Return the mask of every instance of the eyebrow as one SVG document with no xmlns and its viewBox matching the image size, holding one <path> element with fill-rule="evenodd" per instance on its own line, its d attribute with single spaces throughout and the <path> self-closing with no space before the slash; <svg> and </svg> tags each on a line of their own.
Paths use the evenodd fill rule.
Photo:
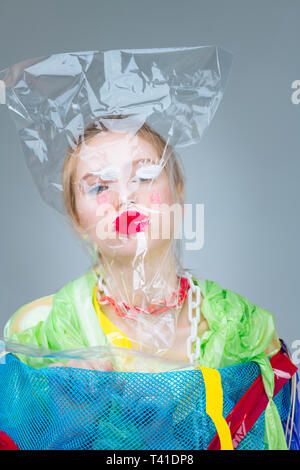
<svg viewBox="0 0 300 470">
<path fill-rule="evenodd" d="M 91 173 L 90 172 L 86 174 L 80 179 L 87 180 L 91 178 L 97 178 L 101 179 L 100 175 L 99 174 Z M 132 166 L 136 165 L 138 162 L 143 161 L 155 162 L 156 159 L 155 157 L 155 160 L 150 158 L 139 158 L 135 160 L 133 160 L 133 164 Z M 106 167 L 104 167 L 97 170 L 97 173 L 104 169 Z"/>
</svg>

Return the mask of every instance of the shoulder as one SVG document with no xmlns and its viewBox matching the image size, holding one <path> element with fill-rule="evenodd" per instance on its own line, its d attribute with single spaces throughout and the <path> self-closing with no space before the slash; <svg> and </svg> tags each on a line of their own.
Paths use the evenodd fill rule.
<svg viewBox="0 0 300 470">
<path fill-rule="evenodd" d="M 69 282 L 60 288 L 56 293 L 46 296 L 40 298 L 30 302 L 20 307 L 7 322 L 4 328 L 4 337 L 11 337 L 12 335 L 36 326 L 40 322 L 45 322 L 47 319 L 51 311 L 57 311 L 57 307 L 62 307 L 68 305 L 68 311 L 73 305 L 74 292 L 75 293 L 82 295 L 84 290 L 87 294 L 91 292 L 97 278 L 95 272 L 91 270 Z M 56 309 L 52 309 L 55 305 Z"/>
<path fill-rule="evenodd" d="M 259 352 L 262 349 L 265 353 L 270 356 L 276 353 L 280 348 L 280 343 L 276 328 L 274 315 L 266 309 L 250 301 L 247 297 L 227 288 L 212 280 L 201 280 L 193 277 L 195 283 L 200 286 L 203 299 L 201 310 L 208 324 L 210 331 L 225 334 L 232 346 L 235 342 L 237 349 L 241 348 Z"/>
<path fill-rule="evenodd" d="M 201 280 L 195 279 L 195 282 L 200 286 L 203 299 L 203 308 L 211 318 L 211 320 L 217 320 L 217 318 L 222 313 L 224 317 L 228 320 L 239 322 L 250 318 L 254 315 L 258 314 L 273 323 L 274 321 L 274 317 L 272 313 L 265 309 L 255 304 L 245 296 L 238 293 L 228 288 L 223 287 L 217 282 L 210 280 Z"/>
<path fill-rule="evenodd" d="M 97 282 L 97 277 L 96 272 L 92 269 L 89 270 L 82 275 L 76 278 L 65 285 L 56 293 L 56 298 L 60 299 L 64 297 L 64 296 L 68 297 L 69 296 L 73 297 L 77 294 L 91 295 L 96 282 Z"/>
<path fill-rule="evenodd" d="M 9 320 L 6 324 L 4 330 L 4 337 L 9 337 L 14 334 L 34 326 L 41 321 L 45 321 L 49 314 L 51 310 L 53 303 L 54 294 L 53 294 L 35 300 L 24 305 L 17 310 Z"/>
</svg>

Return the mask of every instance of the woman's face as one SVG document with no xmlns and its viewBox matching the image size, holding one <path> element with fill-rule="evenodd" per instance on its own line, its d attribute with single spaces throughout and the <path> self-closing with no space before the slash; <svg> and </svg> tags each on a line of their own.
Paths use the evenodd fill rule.
<svg viewBox="0 0 300 470">
<path fill-rule="evenodd" d="M 175 204 L 169 178 L 166 169 L 162 167 L 160 157 L 153 146 L 148 142 L 137 135 L 132 135 L 128 133 L 107 132 L 95 136 L 82 145 L 79 152 L 74 158 L 78 158 L 75 177 L 75 189 L 76 207 L 80 222 L 82 228 L 96 244 L 101 254 L 108 256 L 134 256 L 143 246 L 144 250 L 164 249 L 169 245 L 174 233 L 174 215 L 170 209 L 172 205 L 176 205 L 176 224 L 181 217 L 180 206 Z"/>
</svg>

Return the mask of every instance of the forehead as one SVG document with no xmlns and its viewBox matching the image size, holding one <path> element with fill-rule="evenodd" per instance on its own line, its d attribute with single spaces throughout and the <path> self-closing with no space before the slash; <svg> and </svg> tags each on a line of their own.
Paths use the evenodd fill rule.
<svg viewBox="0 0 300 470">
<path fill-rule="evenodd" d="M 76 173 L 78 179 L 82 178 L 88 171 L 98 171 L 108 165 L 116 165 L 121 167 L 130 166 L 136 161 L 143 159 L 157 160 L 158 154 L 154 146 L 144 139 L 136 134 L 108 132 L 104 134 L 99 134 L 88 140 L 82 145 L 74 158 L 77 158 Z"/>
</svg>

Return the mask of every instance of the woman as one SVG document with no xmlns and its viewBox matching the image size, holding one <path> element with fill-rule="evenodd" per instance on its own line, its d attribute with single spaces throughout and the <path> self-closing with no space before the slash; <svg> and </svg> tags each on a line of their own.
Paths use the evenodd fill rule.
<svg viewBox="0 0 300 470">
<path fill-rule="evenodd" d="M 4 336 L 10 339 L 54 349 L 65 349 L 108 344 L 124 346 L 170 358 L 187 361 L 187 340 L 190 335 L 191 327 L 188 315 L 188 291 L 190 287 L 191 277 L 181 269 L 174 232 L 181 222 L 182 213 L 168 210 L 175 205 L 183 210 L 184 196 L 184 180 L 177 156 L 160 135 L 144 123 L 135 134 L 124 132 L 112 132 L 104 124 L 108 119 L 122 120 L 127 116 L 111 116 L 96 121 L 86 129 L 75 150 L 70 148 L 65 162 L 63 174 L 64 200 L 70 219 L 78 234 L 88 240 L 94 245 L 98 258 L 92 270 L 64 287 L 54 296 L 50 296 L 25 306 L 18 310 L 5 326 Z M 273 317 L 270 313 L 227 289 L 222 289 L 217 283 L 194 278 L 193 283 L 200 287 L 201 295 L 198 334 L 202 341 L 201 355 L 206 365 L 213 367 L 221 367 L 234 364 L 263 352 L 270 356 L 274 355 L 280 348 Z M 170 237 L 163 237 L 163 222 L 168 217 L 170 221 Z M 212 344 L 219 345 L 208 359 L 208 350 Z M 33 317 L 35 324 L 24 329 L 23 325 L 30 325 Z M 104 327 L 109 328 L 108 333 L 104 334 Z M 231 346 L 226 345 L 229 337 Z M 246 343 L 249 349 L 242 347 Z"/>
<path fill-rule="evenodd" d="M 161 370 L 154 362 L 148 369 L 146 363 L 127 361 L 126 350 L 137 350 L 154 358 L 180 360 L 195 367 L 223 368 L 251 361 L 259 363 L 268 400 L 266 411 L 266 435 L 271 448 L 286 445 L 278 411 L 272 400 L 274 391 L 274 373 L 270 361 L 281 349 L 272 314 L 239 295 L 213 281 L 199 279 L 182 268 L 180 257 L 180 226 L 184 215 L 185 187 L 181 169 L 173 147 L 147 123 L 147 114 L 155 121 L 159 114 L 159 128 L 164 128 L 171 140 L 174 135 L 185 144 L 195 142 L 213 115 L 221 96 L 225 81 L 219 67 L 226 69 L 226 55 L 219 61 L 218 53 L 195 47 L 190 50 L 190 64 L 180 61 L 178 54 L 185 54 L 184 50 L 178 50 L 163 63 L 158 52 L 150 68 L 147 53 L 145 64 L 138 53 L 111 51 L 104 58 L 104 73 L 107 80 L 100 86 L 95 84 L 95 69 L 89 65 L 94 61 L 99 68 L 99 58 L 82 55 L 50 58 L 49 84 L 42 82 L 49 64 L 43 64 L 41 71 L 34 65 L 30 72 L 41 80 L 30 81 L 33 91 L 32 102 L 23 85 L 17 89 L 26 104 L 29 99 L 29 109 L 33 108 L 31 121 L 24 114 L 24 126 L 20 135 L 26 143 L 33 172 L 38 177 L 38 163 L 49 162 L 47 170 L 51 172 L 59 155 L 55 143 L 59 143 L 62 133 L 69 140 L 69 146 L 62 173 L 63 200 L 72 226 L 93 251 L 93 268 L 79 278 L 65 285 L 56 293 L 21 307 L 5 325 L 4 338 L 57 351 L 107 345 L 124 348 L 125 359 L 111 362 L 87 361 L 55 362 L 50 358 L 21 357 L 22 361 L 34 367 L 49 365 L 88 368 L 103 370 Z M 82 113 L 90 106 L 92 114 L 105 103 L 113 109 L 117 106 L 132 109 L 137 112 L 99 116 L 77 137 L 75 131 L 83 116 L 76 114 L 80 104 Z M 57 60 L 64 80 L 56 85 L 52 79 L 53 63 Z M 76 71 L 82 60 L 84 65 L 83 79 L 78 81 Z M 21 113 L 19 103 L 11 94 L 12 108 Z M 40 111 L 45 122 L 35 125 L 35 119 Z M 91 82 L 82 87 L 89 71 Z M 44 100 L 48 84 L 50 100 Z M 42 146 L 34 146 L 35 139 L 40 139 Z M 95 95 L 100 88 L 99 101 L 95 103 Z M 68 88 L 65 80 L 67 76 L 72 78 Z M 140 80 L 149 73 L 150 80 Z M 90 92 L 87 100 L 85 93 L 86 89 Z M 74 82 L 79 83 L 79 88 L 74 87 Z"/>
</svg>

